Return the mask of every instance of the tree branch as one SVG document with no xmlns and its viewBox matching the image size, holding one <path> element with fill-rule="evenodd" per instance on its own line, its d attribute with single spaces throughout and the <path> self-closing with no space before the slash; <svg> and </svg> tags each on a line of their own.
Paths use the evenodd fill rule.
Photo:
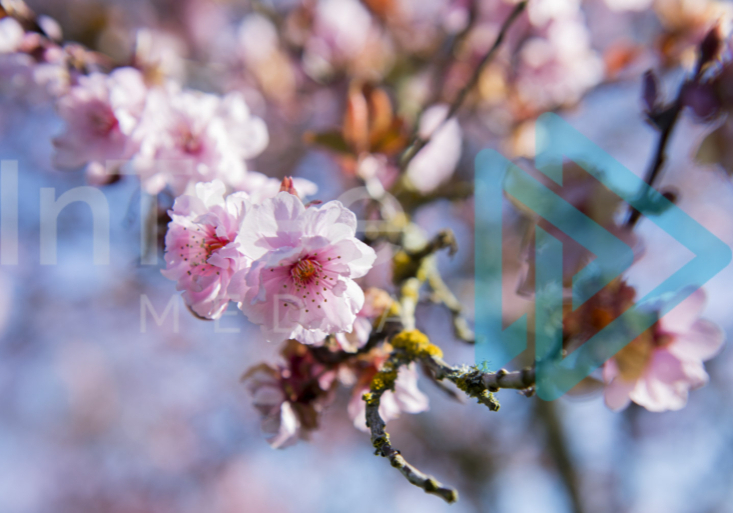
<svg viewBox="0 0 733 513">
<path fill-rule="evenodd" d="M 662 129 L 657 143 L 654 158 L 643 181 L 652 186 L 660 173 L 666 160 L 666 148 L 673 132 L 682 109 L 682 96 L 684 88 L 687 82 L 685 81 L 680 88 L 678 95 L 669 111 L 667 113 L 669 120 Z M 631 229 L 636 225 L 641 216 L 641 212 L 631 207 L 629 214 L 625 223 L 625 227 Z"/>
<path fill-rule="evenodd" d="M 536 416 L 543 423 L 547 436 L 547 447 L 556 464 L 559 473 L 564 483 L 570 499 L 573 513 L 581 513 L 585 511 L 581 498 L 579 476 L 570 453 L 556 408 L 555 402 L 539 400 L 536 405 Z"/>
<path fill-rule="evenodd" d="M 648 185 L 652 186 L 660 174 L 666 161 L 666 150 L 681 113 L 684 106 L 684 94 L 689 85 L 701 80 L 706 63 L 715 56 L 704 46 L 709 43 L 708 38 L 717 38 L 714 27 L 701 44 L 696 63 L 694 73 L 691 78 L 686 78 L 681 84 L 674 100 L 667 108 L 660 111 L 650 108 L 654 112 L 648 112 L 649 116 L 660 130 L 660 134 L 657 143 L 653 159 L 646 173 L 644 180 Z M 630 206 L 629 214 L 624 224 L 626 228 L 633 229 L 641 217 L 641 212 Z"/>
<path fill-rule="evenodd" d="M 424 360 L 425 365 L 435 373 L 437 379 L 448 379 L 459 386 L 462 381 L 469 380 L 476 391 L 484 390 L 494 392 L 500 389 L 509 389 L 526 390 L 532 388 L 535 384 L 535 371 L 531 367 L 516 371 L 509 371 L 502 369 L 496 372 L 484 372 L 474 367 L 453 367 L 446 363 L 441 357 L 434 357 Z"/>
<path fill-rule="evenodd" d="M 428 282 L 437 300 L 448 308 L 452 317 L 454 333 L 458 339 L 471 344 L 475 344 L 475 336 L 473 331 L 470 327 L 462 312 L 463 308 L 460 302 L 443 280 L 441 275 L 437 268 L 433 268 L 429 274 L 428 278 Z"/>
<path fill-rule="evenodd" d="M 466 84 L 460 91 L 450 106 L 448 113 L 445 118 L 432 133 L 436 133 L 452 118 L 453 118 L 462 105 L 469 92 L 474 88 L 478 81 L 483 70 L 492 59 L 500 47 L 509 29 L 526 7 L 527 1 L 526 0 L 517 4 L 513 10 L 502 25 L 494 43 L 481 60 Z M 414 137 L 412 142 L 402 154 L 399 161 L 401 171 L 406 169 L 412 160 L 430 141 L 432 134 L 426 137 L 421 137 L 418 132 Z"/>
<path fill-rule="evenodd" d="M 429 105 L 437 102 L 441 99 L 443 91 L 444 80 L 457 49 L 461 46 L 475 25 L 478 19 L 478 6 L 479 0 L 471 0 L 468 7 L 468 19 L 465 27 L 456 34 L 448 41 L 447 48 L 443 54 L 438 60 L 434 68 L 433 77 L 433 94 L 430 101 L 426 103 Z"/>
<path fill-rule="evenodd" d="M 422 472 L 406 461 L 399 451 L 391 445 L 389 434 L 385 430 L 386 424 L 379 413 L 380 400 L 382 395 L 389 387 L 384 381 L 375 380 L 372 384 L 371 391 L 363 396 L 366 403 L 366 422 L 371 432 L 371 442 L 375 449 L 375 454 L 389 459 L 391 465 L 399 470 L 410 483 L 422 489 L 427 493 L 439 496 L 448 503 L 456 502 L 458 498 L 458 492 L 453 488 L 445 486 L 434 478 Z M 394 373 L 395 378 L 399 367 L 408 362 L 392 357 L 385 365 L 388 369 L 387 373 Z"/>
</svg>

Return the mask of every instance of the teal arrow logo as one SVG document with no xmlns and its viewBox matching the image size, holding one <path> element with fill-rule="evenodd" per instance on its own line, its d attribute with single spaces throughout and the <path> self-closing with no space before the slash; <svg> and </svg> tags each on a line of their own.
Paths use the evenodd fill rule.
<svg viewBox="0 0 733 513">
<path fill-rule="evenodd" d="M 538 226 L 535 233 L 536 270 L 535 323 L 535 357 L 538 395 L 544 400 L 553 400 L 564 394 L 728 265 L 731 260 L 731 248 L 554 113 L 539 117 L 537 124 L 537 153 L 535 164 L 538 170 L 557 184 L 562 186 L 562 163 L 566 159 L 574 162 L 695 254 L 694 258 L 576 350 L 563 358 L 562 345 L 562 243 Z M 476 157 L 475 200 L 476 322 L 476 361 L 497 369 L 507 364 L 527 348 L 527 316 L 522 317 L 504 329 L 502 319 L 502 216 L 505 191 L 597 257 L 573 277 L 572 288 L 573 309 L 577 308 L 623 273 L 633 263 L 633 252 L 629 246 L 548 188 L 495 151 L 484 150 Z"/>
</svg>

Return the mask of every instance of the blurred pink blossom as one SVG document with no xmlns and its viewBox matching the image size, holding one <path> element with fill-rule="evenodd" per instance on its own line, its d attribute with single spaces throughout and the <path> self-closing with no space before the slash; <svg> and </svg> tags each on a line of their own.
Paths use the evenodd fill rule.
<svg viewBox="0 0 733 513">
<path fill-rule="evenodd" d="M 130 158 L 137 149 L 130 136 L 136 125 L 144 105 L 147 89 L 139 72 L 132 68 L 120 68 L 108 75 L 97 73 L 80 77 L 78 85 L 73 87 L 66 95 L 60 98 L 57 105 L 58 113 L 66 122 L 66 131 L 54 140 L 56 151 L 54 158 L 55 165 L 61 168 L 76 168 L 92 162 L 105 164 L 109 160 L 118 161 Z"/>
<path fill-rule="evenodd" d="M 268 443 L 274 448 L 283 448 L 294 444 L 300 439 L 307 439 L 310 431 L 318 427 L 319 414 L 332 400 L 336 384 L 337 370 L 328 369 L 314 359 L 307 347 L 291 339 L 285 346 L 281 352 L 285 362 L 276 366 L 261 364 L 249 369 L 242 378 L 246 382 L 255 407 L 261 413 L 261 430 L 269 436 Z"/>
<path fill-rule="evenodd" d="M 5 24 L 0 30 L 0 95 L 9 98 L 34 103 L 41 103 L 58 97 L 68 90 L 70 78 L 66 63 L 67 56 L 64 50 L 54 44 L 50 44 L 35 33 L 24 33 L 18 39 L 17 22 L 10 18 L 3 18 L 0 22 Z"/>
<path fill-rule="evenodd" d="M 195 195 L 178 197 L 170 214 L 172 219 L 166 237 L 166 269 L 162 271 L 163 275 L 177 282 L 177 290 L 182 290 L 185 302 L 198 316 L 210 319 L 220 317 L 227 306 L 229 299 L 227 288 L 234 273 L 245 267 L 247 260 L 237 249 L 236 235 L 237 230 L 249 207 L 246 193 L 235 193 L 224 198 L 225 186 L 220 180 L 207 183 L 200 183 L 195 186 Z"/>
<path fill-rule="evenodd" d="M 578 102 L 586 91 L 600 83 L 604 76 L 604 62 L 591 46 L 590 35 L 581 14 L 569 14 L 551 18 L 544 31 L 544 36 L 538 35 L 528 38 L 520 50 L 516 85 L 518 98 L 523 105 L 538 112 L 562 105 L 572 105 Z"/>
<path fill-rule="evenodd" d="M 318 50 L 329 52 L 324 56 L 343 57 L 352 57 L 358 54 L 367 42 L 372 22 L 370 13 L 363 4 L 355 0 L 319 0 L 316 7 L 314 32 L 318 38 L 310 44 L 318 46 Z"/>
<path fill-rule="evenodd" d="M 374 321 L 379 329 L 383 324 L 385 319 L 381 318 L 389 309 L 394 301 L 388 293 L 381 289 L 372 287 L 365 290 L 365 301 L 362 309 L 357 314 L 352 332 L 338 333 L 334 337 L 340 348 L 345 351 L 354 352 L 365 345 L 369 339 L 373 328 Z"/>
<path fill-rule="evenodd" d="M 367 317 L 362 316 L 360 311 L 354 322 L 353 329 L 349 332 L 339 333 L 335 335 L 335 339 L 341 349 L 348 352 L 355 352 L 366 344 L 372 331 L 372 324 Z"/>
<path fill-rule="evenodd" d="M 287 401 L 281 385 L 280 375 L 277 370 L 267 366 L 262 365 L 251 370 L 247 376 L 249 390 L 252 396 L 253 405 L 261 413 L 261 429 L 268 436 L 268 443 L 274 448 L 284 448 L 294 444 L 300 439 L 301 425 L 291 403 Z"/>
<path fill-rule="evenodd" d="M 173 79 L 183 82 L 186 77 L 186 64 L 184 60 L 187 50 L 185 43 L 174 34 L 160 30 L 145 29 L 137 30 L 135 41 L 135 53 L 134 57 L 136 66 L 143 70 L 147 78 L 154 83 L 166 79 Z"/>
<path fill-rule="evenodd" d="M 336 70 L 346 68 L 354 75 L 374 77 L 382 74 L 387 68 L 394 56 L 388 40 L 373 19 L 368 9 L 359 0 L 319 0 L 315 8 L 312 34 L 306 43 L 303 64 L 304 68 L 309 75 L 320 78 L 332 75 Z"/>
<path fill-rule="evenodd" d="M 710 321 L 698 317 L 704 305 L 705 293 L 700 289 L 690 297 L 660 319 L 656 325 L 629 344 L 603 366 L 603 378 L 606 383 L 605 400 L 608 407 L 614 410 L 623 409 L 632 401 L 651 411 L 679 410 L 685 406 L 689 391 L 705 385 L 709 379 L 702 363 L 714 356 L 721 350 L 725 335 L 718 326 Z"/>
<path fill-rule="evenodd" d="M 244 160 L 255 156 L 263 150 L 269 141 L 267 129 L 262 119 L 252 116 L 241 94 L 231 93 L 223 98 L 210 94 L 180 89 L 172 83 L 166 87 L 152 90 L 139 127 L 133 137 L 140 142 L 140 150 L 134 161 L 134 168 L 139 174 L 148 193 L 154 194 L 160 191 L 168 184 L 176 195 L 184 193 L 190 185 L 200 181 L 209 181 L 217 178 L 230 185 L 242 182 L 247 171 Z"/>
</svg>

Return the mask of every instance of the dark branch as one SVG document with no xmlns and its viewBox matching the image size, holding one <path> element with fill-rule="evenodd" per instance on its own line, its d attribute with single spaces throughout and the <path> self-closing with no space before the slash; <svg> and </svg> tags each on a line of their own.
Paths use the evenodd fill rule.
<svg viewBox="0 0 733 513">
<path fill-rule="evenodd" d="M 665 109 L 649 113 L 656 126 L 660 129 L 659 137 L 652 162 L 646 173 L 644 180 L 648 185 L 653 186 L 664 166 L 666 159 L 666 149 L 684 106 L 684 96 L 687 89 L 690 85 L 697 82 L 701 79 L 706 63 L 712 59 L 710 53 L 705 51 L 706 38 L 700 49 L 693 76 L 683 81 L 673 102 Z M 632 230 L 640 218 L 641 212 L 631 207 L 624 226 Z M 714 34 L 714 29 L 708 35 Z"/>
</svg>

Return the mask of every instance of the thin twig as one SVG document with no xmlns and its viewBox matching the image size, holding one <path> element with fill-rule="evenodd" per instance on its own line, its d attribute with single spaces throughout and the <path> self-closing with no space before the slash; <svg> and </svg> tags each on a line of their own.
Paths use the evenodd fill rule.
<svg viewBox="0 0 733 513">
<path fill-rule="evenodd" d="M 400 367 L 417 360 L 430 370 L 436 380 L 448 379 L 468 396 L 473 398 L 493 411 L 499 411 L 500 405 L 492 393 L 501 388 L 529 389 L 534 385 L 534 371 L 530 369 L 513 372 L 500 371 L 496 373 L 485 373 L 475 367 L 452 367 L 443 360 L 441 350 L 433 345 L 424 334 L 416 330 L 402 332 L 390 340 L 395 349 L 372 381 L 369 392 L 363 395 L 363 399 L 366 403 L 366 421 L 371 433 L 371 440 L 377 454 L 389 459 L 392 465 L 400 470 L 409 482 L 430 493 L 440 496 L 449 503 L 457 501 L 457 492 L 452 488 L 445 486 L 408 463 L 391 444 L 389 436 L 385 430 L 386 424 L 378 412 L 382 394 L 387 390 L 394 390 L 395 383 Z"/>
<path fill-rule="evenodd" d="M 443 82 L 448 71 L 457 49 L 461 46 L 469 34 L 473 29 L 478 19 L 478 6 L 479 0 L 471 0 L 468 7 L 468 18 L 465 26 L 448 41 L 447 48 L 434 67 L 433 76 L 433 94 L 431 100 L 426 104 L 429 105 L 437 102 L 441 99 L 443 91 Z"/>
<path fill-rule="evenodd" d="M 509 373 L 503 370 L 497 373 L 485 373 L 474 367 L 453 368 L 442 360 L 442 351 L 430 342 L 427 336 L 415 329 L 415 309 L 419 300 L 420 289 L 428 278 L 435 252 L 445 248 L 454 248 L 455 242 L 451 232 L 445 231 L 426 243 L 424 248 L 413 253 L 402 252 L 401 266 L 405 268 L 397 282 L 401 287 L 399 306 L 402 331 L 388 340 L 393 348 L 390 356 L 373 379 L 368 393 L 363 396 L 366 406 L 366 422 L 371 432 L 371 440 L 377 454 L 387 458 L 410 482 L 427 492 L 441 497 L 449 503 L 457 501 L 457 492 L 452 488 L 443 485 L 434 478 L 423 473 L 407 462 L 391 444 L 389 437 L 385 430 L 386 424 L 379 414 L 379 407 L 382 394 L 387 390 L 393 390 L 400 367 L 418 360 L 430 370 L 436 380 L 448 379 L 468 396 L 476 399 L 493 411 L 497 411 L 500 406 L 492 393 L 504 386 L 522 389 L 532 388 L 535 373 L 524 371 Z"/>
<path fill-rule="evenodd" d="M 474 88 L 487 64 L 491 61 L 501 45 L 509 29 L 526 7 L 527 1 L 523 1 L 518 3 L 502 25 L 494 43 L 481 60 L 466 84 L 460 91 L 452 103 L 445 118 L 432 133 L 438 132 L 449 120 L 453 118 L 462 105 L 469 92 Z M 406 169 L 412 160 L 430 141 L 432 134 L 425 137 L 420 136 L 418 132 L 414 137 L 412 142 L 403 153 L 400 157 L 400 170 Z"/>
<path fill-rule="evenodd" d="M 585 511 L 581 498 L 579 476 L 574 464 L 558 414 L 555 402 L 539 400 L 536 405 L 536 415 L 542 422 L 546 431 L 547 439 L 547 447 L 555 462 L 559 473 L 566 487 L 572 506 L 573 513 L 581 513 Z"/>
<path fill-rule="evenodd" d="M 525 390 L 535 386 L 535 372 L 533 368 L 528 368 L 516 371 L 508 371 L 501 369 L 496 372 L 483 372 L 473 367 L 455 367 L 451 366 L 437 356 L 423 361 L 435 374 L 437 379 L 447 379 L 455 383 L 470 378 L 475 381 L 475 386 L 491 392 L 497 391 L 500 389 L 510 389 Z"/>
<path fill-rule="evenodd" d="M 669 118 L 669 122 L 663 127 L 658 140 L 653 161 L 648 170 L 644 180 L 648 185 L 652 186 L 662 170 L 666 157 L 666 148 L 673 132 L 682 109 L 682 95 L 686 82 L 684 82 L 680 89 L 677 97 L 672 106 L 668 112 Z M 631 229 L 635 226 L 641 216 L 641 212 L 631 207 L 628 217 L 625 223 L 625 227 Z"/>
<path fill-rule="evenodd" d="M 475 344 L 475 335 L 463 314 L 463 306 L 444 281 L 437 268 L 433 268 L 429 274 L 428 278 L 428 282 L 434 294 L 434 297 L 448 309 L 452 316 L 454 333 L 458 339 L 471 344 Z"/>
<path fill-rule="evenodd" d="M 526 368 L 518 371 L 507 371 L 503 369 L 493 373 L 484 373 L 482 377 L 484 385 L 490 389 L 512 389 L 525 390 L 535 386 L 535 372 L 534 368 Z"/>
<path fill-rule="evenodd" d="M 658 117 L 663 120 L 659 137 L 652 162 L 646 173 L 644 180 L 649 186 L 653 186 L 660 174 L 666 161 L 666 149 L 684 106 L 683 98 L 687 87 L 691 84 L 700 80 L 704 69 L 705 59 L 709 57 L 702 51 L 699 52 L 693 76 L 684 80 L 680 86 L 676 96 L 671 105 L 664 111 L 657 113 Z M 641 217 L 641 212 L 631 206 L 629 214 L 624 224 L 626 228 L 633 229 Z"/>
<path fill-rule="evenodd" d="M 391 465 L 399 470 L 411 484 L 423 489 L 427 493 L 437 495 L 449 503 L 457 502 L 458 494 L 455 489 L 445 486 L 433 477 L 424 473 L 406 461 L 399 451 L 391 445 L 389 434 L 385 430 L 386 424 L 379 413 L 381 396 L 388 388 L 377 389 L 373 386 L 369 394 L 365 394 L 366 408 L 366 422 L 371 432 L 371 441 L 375 449 L 375 454 L 389 459 Z M 395 371 L 399 369 L 399 365 L 405 365 L 405 361 L 399 362 L 392 360 Z"/>
</svg>

